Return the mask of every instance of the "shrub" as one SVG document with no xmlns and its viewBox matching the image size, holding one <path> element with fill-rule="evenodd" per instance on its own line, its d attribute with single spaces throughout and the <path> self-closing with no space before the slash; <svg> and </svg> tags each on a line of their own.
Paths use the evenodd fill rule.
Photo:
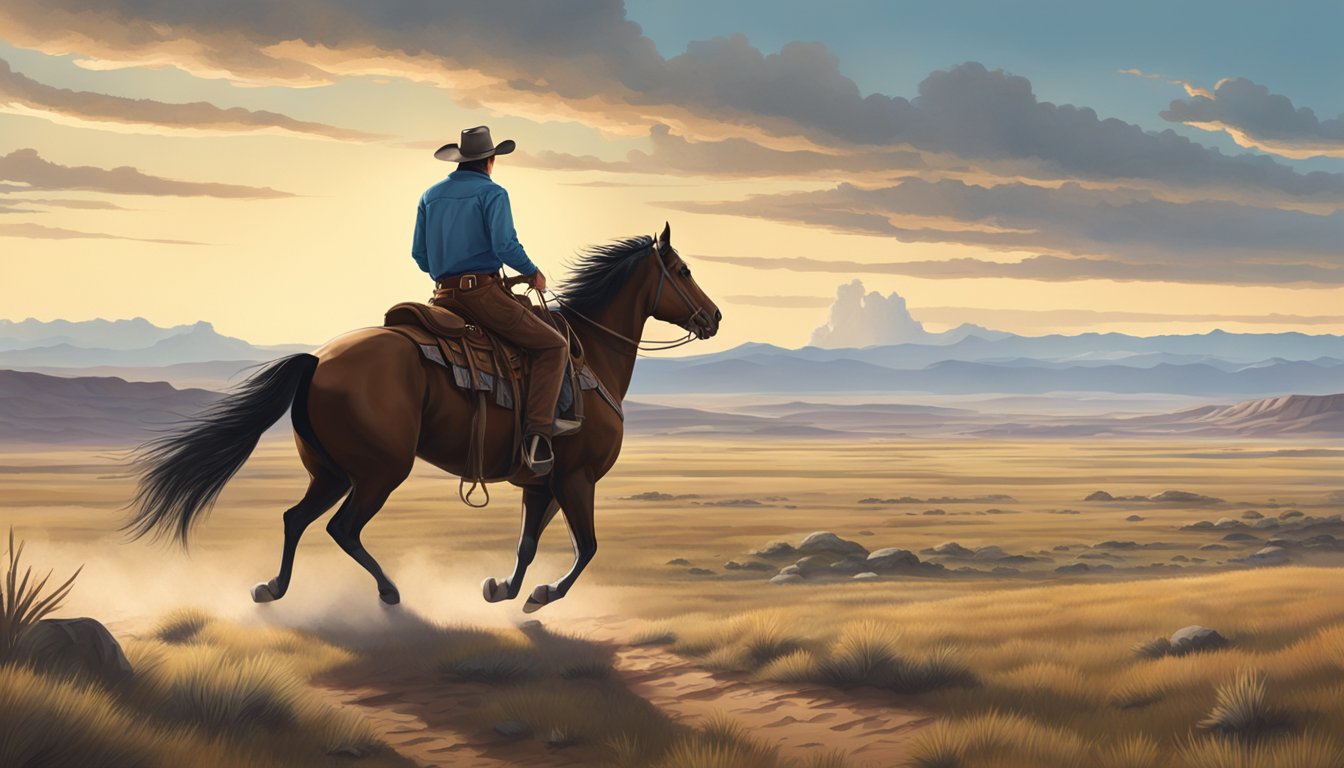
<svg viewBox="0 0 1344 768">
<path fill-rule="evenodd" d="M 1286 724 L 1285 716 L 1266 702 L 1266 685 L 1264 677 L 1258 671 L 1242 670 L 1235 678 L 1220 686 L 1217 691 L 1217 703 L 1206 719 L 1198 724 L 1200 728 L 1245 740 L 1254 740 L 1267 731 L 1276 729 Z"/>
<path fill-rule="evenodd" d="M 46 588 L 52 572 L 49 572 L 39 580 L 33 578 L 31 567 L 21 569 L 20 564 L 24 543 L 19 541 L 17 548 L 12 527 L 9 531 L 6 570 L 3 583 L 0 587 L 0 664 L 11 659 L 21 635 L 38 622 L 58 609 L 68 595 L 82 568 L 78 569 L 64 583 L 50 589 Z"/>
</svg>

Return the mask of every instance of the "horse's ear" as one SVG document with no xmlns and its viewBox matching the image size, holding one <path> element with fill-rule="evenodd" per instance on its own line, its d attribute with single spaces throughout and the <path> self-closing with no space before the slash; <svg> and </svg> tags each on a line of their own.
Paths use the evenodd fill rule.
<svg viewBox="0 0 1344 768">
<path fill-rule="evenodd" d="M 664 229 L 659 237 L 660 244 L 665 247 L 670 245 L 671 232 L 670 229 L 670 223 L 666 222 Z"/>
</svg>

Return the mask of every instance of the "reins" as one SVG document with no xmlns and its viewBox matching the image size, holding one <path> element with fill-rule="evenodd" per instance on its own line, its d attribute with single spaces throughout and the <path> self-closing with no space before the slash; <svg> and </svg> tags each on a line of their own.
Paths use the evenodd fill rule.
<svg viewBox="0 0 1344 768">
<path fill-rule="evenodd" d="M 567 303 L 557 294 L 552 293 L 554 301 L 562 307 L 594 327 L 615 338 L 630 344 L 634 349 L 635 353 L 664 351 L 682 346 L 698 339 L 698 334 L 693 331 L 687 331 L 686 335 L 677 339 L 667 340 L 645 341 L 641 339 L 633 339 L 610 328 L 582 313 Z M 691 312 L 687 323 L 705 313 L 671 277 L 661 255 L 659 243 L 655 236 L 650 247 L 660 268 L 659 282 L 648 314 L 651 316 L 656 309 L 665 284 L 670 284 Z M 545 307 L 545 299 L 538 290 L 537 292 Z"/>
</svg>

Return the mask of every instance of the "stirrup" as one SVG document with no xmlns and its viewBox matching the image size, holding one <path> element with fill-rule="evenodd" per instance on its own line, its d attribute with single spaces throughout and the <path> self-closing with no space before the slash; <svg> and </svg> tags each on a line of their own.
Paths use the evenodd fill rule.
<svg viewBox="0 0 1344 768">
<path fill-rule="evenodd" d="M 534 433 L 525 437 L 523 447 L 523 462 L 535 475 L 540 476 L 548 474 L 554 466 L 554 452 L 550 440 L 547 436 L 538 433 Z M 537 453 L 544 443 L 545 456 L 538 458 Z"/>
<path fill-rule="evenodd" d="M 555 418 L 554 423 L 552 436 L 555 437 L 573 433 L 579 431 L 582 421 L 573 419 Z"/>
</svg>

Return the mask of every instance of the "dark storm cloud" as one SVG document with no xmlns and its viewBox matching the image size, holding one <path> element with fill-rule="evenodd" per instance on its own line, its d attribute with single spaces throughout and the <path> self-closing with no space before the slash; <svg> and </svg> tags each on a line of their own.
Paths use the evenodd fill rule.
<svg viewBox="0 0 1344 768">
<path fill-rule="evenodd" d="M 11 182 L 24 185 L 24 189 L 41 190 L 80 190 L 120 194 L 166 196 L 200 196 L 222 198 L 271 198 L 292 197 L 287 193 L 269 188 L 205 182 L 182 181 L 146 174 L 134 168 L 125 166 L 109 169 L 87 166 L 66 166 L 51 162 L 41 157 L 36 150 L 29 148 L 16 150 L 0 158 L 0 182 Z"/>
<path fill-rule="evenodd" d="M 54 53 L 93 56 L 92 66 L 160 65 L 166 60 L 201 76 L 294 86 L 322 85 L 356 74 L 396 75 L 449 88 L 473 102 L 526 115 L 529 105 L 545 116 L 568 115 L 592 124 L 628 128 L 663 123 L 688 139 L 703 142 L 743 139 L 772 148 L 864 156 L 909 148 L 966 162 L 987 175 L 1044 179 L 1124 180 L 1127 184 L 1195 189 L 1203 192 L 1339 204 L 1344 201 L 1344 174 L 1301 173 L 1264 156 L 1228 156 L 1169 131 L 1151 133 L 1117 119 L 1103 119 L 1089 108 L 1039 101 L 1028 81 L 972 62 L 928 75 L 915 98 L 862 93 L 822 44 L 790 43 L 776 53 L 763 53 L 740 35 L 692 43 L 681 55 L 664 59 L 616 0 L 539 3 L 523 0 L 476 0 L 448 5 L 415 0 L 372 3 L 353 0 L 241 0 L 227 5 L 171 0 L 10 0 L 0 6 L 0 35 L 12 43 Z M 774 161 L 811 163 L 813 158 L 767 156 L 746 164 L 778 174 Z M 668 166 L 694 163 L 684 156 Z"/>
<path fill-rule="evenodd" d="M 1294 158 L 1321 156 L 1344 157 L 1344 116 L 1320 120 L 1311 108 L 1295 107 L 1289 97 L 1271 93 L 1267 87 L 1242 78 L 1229 78 L 1220 81 L 1209 95 L 1196 94 L 1185 100 L 1174 100 L 1161 116 L 1169 121 L 1183 123 L 1213 131 L 1226 131 L 1239 145 Z"/>
</svg>

